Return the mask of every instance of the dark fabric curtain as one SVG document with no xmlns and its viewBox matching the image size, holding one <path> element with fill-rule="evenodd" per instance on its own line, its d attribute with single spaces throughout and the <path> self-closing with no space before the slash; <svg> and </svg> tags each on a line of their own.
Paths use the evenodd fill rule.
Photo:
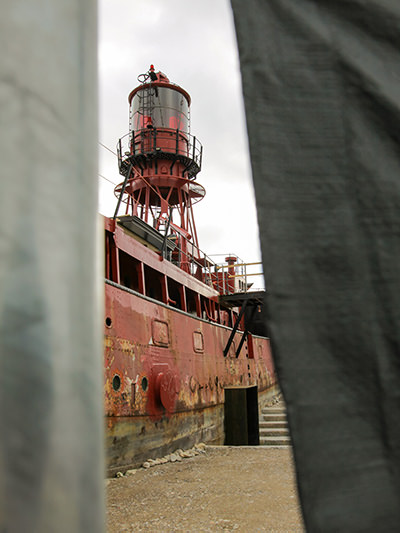
<svg viewBox="0 0 400 533">
<path fill-rule="evenodd" d="M 276 364 L 288 409 L 301 501 L 308 532 L 378 532 L 400 531 L 400 345 L 400 274 L 400 2 L 389 0 L 246 0 L 232 0 L 239 51 L 255 191 L 268 299 L 268 325 Z"/>
</svg>

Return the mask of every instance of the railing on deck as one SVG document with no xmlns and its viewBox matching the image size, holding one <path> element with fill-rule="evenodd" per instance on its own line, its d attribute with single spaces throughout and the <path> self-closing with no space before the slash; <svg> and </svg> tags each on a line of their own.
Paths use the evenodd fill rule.
<svg viewBox="0 0 400 533">
<path fill-rule="evenodd" d="M 122 175 L 126 175 L 131 163 L 137 164 L 140 168 L 145 159 L 170 159 L 173 161 L 179 161 L 185 166 L 185 170 L 190 178 L 195 177 L 201 168 L 202 160 L 202 146 L 198 139 L 187 132 L 168 128 L 147 128 L 130 132 L 120 139 L 117 145 L 118 158 L 120 171 Z"/>
<path fill-rule="evenodd" d="M 190 248 L 190 252 L 186 252 L 177 245 L 173 251 L 165 253 L 166 258 L 172 262 L 175 263 L 195 277 L 216 290 L 221 294 L 231 294 L 239 292 L 248 292 L 247 272 L 246 265 L 239 257 L 234 254 L 229 254 L 229 257 L 235 257 L 237 264 L 230 265 L 226 262 L 217 262 L 207 255 L 199 248 L 189 241 L 186 242 Z"/>
</svg>

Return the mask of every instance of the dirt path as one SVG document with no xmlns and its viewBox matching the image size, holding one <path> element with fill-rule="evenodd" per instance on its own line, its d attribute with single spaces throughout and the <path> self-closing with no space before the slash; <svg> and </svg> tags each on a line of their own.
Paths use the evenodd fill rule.
<svg viewBox="0 0 400 533">
<path fill-rule="evenodd" d="M 136 532 L 216 532 L 221 531 L 299 533 L 304 531 L 299 509 L 290 448 L 253 447 L 249 448 L 227 447 L 206 447 L 206 453 L 177 462 L 158 465 L 146 470 L 141 468 L 132 475 L 107 481 L 107 533 Z"/>
</svg>

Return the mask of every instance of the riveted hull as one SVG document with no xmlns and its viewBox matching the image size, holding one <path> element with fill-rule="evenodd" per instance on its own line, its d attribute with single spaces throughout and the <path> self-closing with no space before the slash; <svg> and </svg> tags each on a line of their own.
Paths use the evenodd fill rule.
<svg viewBox="0 0 400 533">
<path fill-rule="evenodd" d="M 249 340 L 245 340 L 240 357 L 236 358 L 235 351 L 243 333 L 237 332 L 229 354 L 224 358 L 223 350 L 231 333 L 232 328 L 210 322 L 175 309 L 109 281 L 106 286 L 105 357 L 105 396 L 107 467 L 109 474 L 141 464 L 144 460 L 161 456 L 178 448 L 187 448 L 200 441 L 217 444 L 224 444 L 224 388 L 235 386 L 257 386 L 260 404 L 276 391 L 276 380 L 268 338 L 254 336 L 251 338 L 253 358 L 249 358 Z"/>
</svg>

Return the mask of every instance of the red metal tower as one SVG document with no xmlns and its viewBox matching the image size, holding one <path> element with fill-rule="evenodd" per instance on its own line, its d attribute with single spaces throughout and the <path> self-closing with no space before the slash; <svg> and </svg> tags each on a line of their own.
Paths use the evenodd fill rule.
<svg viewBox="0 0 400 533">
<path fill-rule="evenodd" d="M 180 267 L 189 272 L 191 268 L 190 264 L 200 258 L 196 229 L 193 214 L 193 204 L 201 200 L 205 194 L 205 188 L 195 181 L 197 173 L 201 170 L 202 152 L 202 145 L 190 132 L 190 96 L 184 89 L 170 82 L 166 75 L 161 72 L 155 72 L 152 64 L 150 70 L 137 78 L 142 83 L 129 94 L 130 114 L 129 134 L 120 139 L 117 147 L 120 173 L 126 179 L 114 189 L 118 200 L 115 216 L 117 216 L 121 202 L 126 203 L 126 214 L 136 216 L 157 229 L 169 234 L 169 240 L 175 243 L 175 261 Z"/>
</svg>

